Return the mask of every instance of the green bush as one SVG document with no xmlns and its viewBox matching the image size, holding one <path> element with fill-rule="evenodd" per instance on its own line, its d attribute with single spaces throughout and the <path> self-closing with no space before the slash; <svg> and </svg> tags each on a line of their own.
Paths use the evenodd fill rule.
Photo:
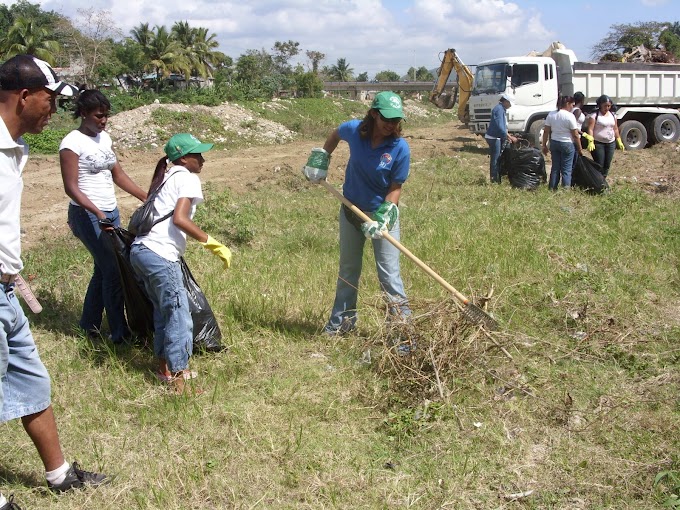
<svg viewBox="0 0 680 510">
<path fill-rule="evenodd" d="M 52 129 L 45 129 L 39 134 L 26 134 L 23 136 L 25 140 L 29 145 L 31 153 L 36 154 L 57 154 L 59 150 L 59 146 L 62 139 L 72 130 Z"/>
</svg>

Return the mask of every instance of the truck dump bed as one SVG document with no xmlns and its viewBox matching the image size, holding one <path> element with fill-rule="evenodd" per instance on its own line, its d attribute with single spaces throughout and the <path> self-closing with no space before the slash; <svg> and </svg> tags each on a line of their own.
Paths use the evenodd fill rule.
<svg viewBox="0 0 680 510">
<path fill-rule="evenodd" d="M 609 62 L 593 63 L 573 62 L 573 75 L 561 71 L 559 80 L 563 94 L 573 95 L 576 91 L 582 91 L 586 97 L 586 104 L 594 104 L 596 99 L 603 94 L 609 95 L 618 106 L 635 106 L 676 107 L 680 106 L 680 65 L 674 64 L 619 63 Z"/>
</svg>

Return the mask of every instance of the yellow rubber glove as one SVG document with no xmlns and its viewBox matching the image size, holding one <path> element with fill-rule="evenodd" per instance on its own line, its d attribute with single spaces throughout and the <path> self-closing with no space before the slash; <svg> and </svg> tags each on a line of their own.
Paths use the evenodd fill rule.
<svg viewBox="0 0 680 510">
<path fill-rule="evenodd" d="M 230 250 L 225 246 L 217 241 L 209 235 L 206 242 L 201 242 L 201 245 L 216 255 L 221 258 L 224 264 L 224 269 L 230 268 L 231 259 L 232 255 Z"/>
<path fill-rule="evenodd" d="M 616 137 L 616 142 L 617 148 L 623 151 L 625 151 L 625 147 L 620 137 L 618 137 L 617 139 Z"/>
<path fill-rule="evenodd" d="M 588 142 L 586 149 L 590 152 L 593 152 L 595 149 L 594 139 L 592 135 L 589 134 L 584 132 L 582 135 Z"/>
</svg>

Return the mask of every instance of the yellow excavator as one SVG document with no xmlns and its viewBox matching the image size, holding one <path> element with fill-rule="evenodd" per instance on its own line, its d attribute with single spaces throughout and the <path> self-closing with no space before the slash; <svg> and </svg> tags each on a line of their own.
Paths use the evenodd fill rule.
<svg viewBox="0 0 680 510">
<path fill-rule="evenodd" d="M 459 120 L 468 125 L 470 117 L 469 112 L 468 103 L 473 85 L 474 77 L 471 71 L 460 59 L 457 55 L 455 49 L 447 49 L 444 53 L 441 65 L 438 71 L 439 77 L 430 95 L 429 100 L 439 108 L 447 109 L 451 109 L 458 98 L 458 114 Z M 458 79 L 458 87 L 451 93 L 445 93 L 444 89 L 451 73 L 454 68 L 456 70 Z"/>
</svg>

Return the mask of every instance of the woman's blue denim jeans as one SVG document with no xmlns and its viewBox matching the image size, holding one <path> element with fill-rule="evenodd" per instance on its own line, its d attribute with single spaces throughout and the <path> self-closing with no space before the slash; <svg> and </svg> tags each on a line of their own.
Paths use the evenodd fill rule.
<svg viewBox="0 0 680 510">
<path fill-rule="evenodd" d="M 550 190 L 556 190 L 561 179 L 563 187 L 571 187 L 571 181 L 574 156 L 574 146 L 573 142 L 561 142 L 550 139 L 550 149 L 552 161 L 549 183 Z"/>
<path fill-rule="evenodd" d="M 165 359 L 171 372 L 178 372 L 188 368 L 188 361 L 193 349 L 193 326 L 187 294 L 184 285 L 180 263 L 167 260 L 154 252 L 142 244 L 134 244 L 130 251 L 130 262 L 135 272 L 143 282 L 148 295 L 153 304 L 154 330 L 154 355 L 160 359 Z"/>
<path fill-rule="evenodd" d="M 98 223 L 98 218 L 84 208 L 70 204 L 68 212 L 68 223 L 73 233 L 84 245 L 93 257 L 94 263 L 94 269 L 85 296 L 82 313 L 79 325 L 82 329 L 89 332 L 101 330 L 103 312 L 106 311 L 112 342 L 118 343 L 123 341 L 131 335 L 125 317 L 124 298 L 117 265 L 112 245 L 104 236 L 108 234 L 101 230 Z M 119 212 L 117 208 L 112 211 L 103 211 L 115 226 L 120 226 Z"/>
<path fill-rule="evenodd" d="M 595 150 L 591 153 L 594 161 L 598 163 L 602 168 L 602 174 L 607 178 L 616 147 L 616 142 L 604 143 L 595 141 Z"/>
<path fill-rule="evenodd" d="M 50 377 L 40 358 L 26 317 L 14 291 L 14 284 L 0 284 L 0 422 L 6 421 L 38 413 L 50 407 L 51 392 Z"/>
<path fill-rule="evenodd" d="M 357 305 L 359 281 L 362 269 L 363 253 L 364 245 L 367 239 L 362 232 L 349 221 L 341 206 L 339 218 L 340 260 L 335 300 L 329 320 L 325 327 L 325 332 L 331 334 L 343 333 L 353 329 L 357 319 Z M 399 261 L 400 251 L 385 239 L 373 239 L 372 242 L 379 282 L 385 298 L 389 304 L 389 313 L 393 318 L 408 317 L 411 313 L 404 290 L 403 282 L 401 278 Z M 400 239 L 399 222 L 398 220 L 389 232 L 391 236 L 398 240 Z"/>
</svg>

